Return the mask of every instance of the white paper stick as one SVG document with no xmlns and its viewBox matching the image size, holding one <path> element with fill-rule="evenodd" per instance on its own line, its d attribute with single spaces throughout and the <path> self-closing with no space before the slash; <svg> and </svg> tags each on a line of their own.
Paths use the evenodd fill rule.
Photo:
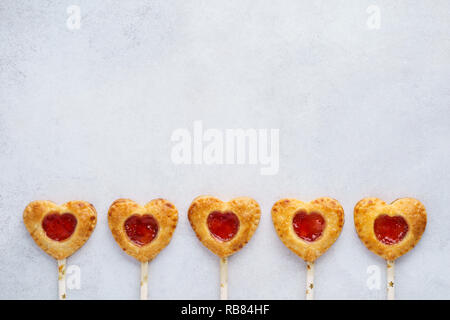
<svg viewBox="0 0 450 320">
<path fill-rule="evenodd" d="M 140 288 L 140 299 L 143 300 L 147 300 L 148 298 L 148 262 L 141 262 L 141 269 Z"/>
<path fill-rule="evenodd" d="M 307 271 L 306 274 L 306 300 L 314 300 L 314 262 L 306 262 Z"/>
<path fill-rule="evenodd" d="M 394 280 L 395 270 L 395 264 L 394 260 L 391 261 L 387 260 L 387 300 L 395 300 L 395 284 Z"/>
<path fill-rule="evenodd" d="M 227 300 L 228 298 L 228 280 L 227 263 L 227 259 L 226 257 L 224 258 L 220 258 L 220 299 L 223 300 Z"/>
<path fill-rule="evenodd" d="M 60 259 L 62 260 L 57 260 L 58 266 L 58 294 L 59 300 L 65 300 L 66 298 L 66 259 Z"/>
</svg>

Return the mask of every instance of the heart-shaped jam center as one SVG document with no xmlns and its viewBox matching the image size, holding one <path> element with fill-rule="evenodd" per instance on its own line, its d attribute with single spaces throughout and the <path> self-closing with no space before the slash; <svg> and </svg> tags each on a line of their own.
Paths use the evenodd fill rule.
<svg viewBox="0 0 450 320">
<path fill-rule="evenodd" d="M 49 238 L 56 241 L 61 241 L 65 240 L 70 237 L 73 233 L 75 229 L 77 224 L 77 220 L 75 216 L 70 213 L 59 214 L 59 212 L 51 212 L 45 216 L 42 222 L 42 227 Z"/>
<path fill-rule="evenodd" d="M 145 245 L 151 242 L 156 236 L 158 232 L 159 228 L 157 221 L 152 215 L 144 214 L 146 215 L 133 215 L 125 221 L 124 226 L 126 233 L 130 240 L 139 246 Z"/>
<path fill-rule="evenodd" d="M 409 229 L 409 227 L 405 219 L 401 216 L 397 216 L 391 217 L 387 215 L 380 215 L 375 219 L 374 226 L 374 231 L 377 238 L 380 242 L 389 245 L 395 244 L 401 241 L 406 235 Z"/>
<path fill-rule="evenodd" d="M 298 237 L 306 241 L 312 242 L 316 240 L 321 236 L 323 231 L 325 227 L 325 221 L 322 215 L 316 212 L 312 212 L 309 214 L 304 210 L 299 210 L 295 215 L 293 219 L 293 226 L 294 230 Z"/>
<path fill-rule="evenodd" d="M 208 215 L 207 220 L 207 224 L 210 231 L 213 236 L 217 239 L 221 241 L 228 241 L 232 239 L 237 233 L 239 228 L 240 223 L 238 218 L 233 212 L 227 211 L 228 212 L 213 211 Z"/>
</svg>

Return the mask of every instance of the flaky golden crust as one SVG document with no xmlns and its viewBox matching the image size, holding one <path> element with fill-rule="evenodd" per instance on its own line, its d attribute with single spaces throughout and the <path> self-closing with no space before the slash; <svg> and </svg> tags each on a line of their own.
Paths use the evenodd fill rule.
<svg viewBox="0 0 450 320">
<path fill-rule="evenodd" d="M 306 261 L 313 262 L 325 252 L 336 241 L 340 234 L 344 223 L 344 212 L 342 207 L 337 200 L 325 197 L 314 200 L 308 203 L 295 199 L 282 199 L 276 202 L 272 208 L 272 220 L 277 233 L 283 243 L 292 251 Z M 304 210 L 308 213 L 317 212 L 321 214 L 325 221 L 325 228 L 321 236 L 313 242 L 306 241 L 297 236 L 293 227 L 293 221 L 295 214 L 300 210 Z"/>
<path fill-rule="evenodd" d="M 145 262 L 153 260 L 158 254 L 163 249 L 170 243 L 173 233 L 177 225 L 178 217 L 178 212 L 175 206 L 169 201 L 162 199 L 155 199 L 142 206 L 130 199 L 118 199 L 111 204 L 108 213 L 108 223 L 113 236 L 118 244 L 126 253 L 140 261 Z M 130 240 L 126 233 L 124 226 L 125 222 L 131 215 L 142 215 L 146 214 L 154 216 L 158 223 L 158 231 L 155 238 L 149 243 L 140 247 Z"/>
<path fill-rule="evenodd" d="M 70 256 L 81 247 L 88 240 L 96 225 L 97 219 L 96 211 L 93 205 L 84 201 L 70 201 L 60 206 L 50 201 L 47 200 L 43 201 L 32 201 L 25 209 L 23 215 L 24 224 L 37 245 L 48 254 L 58 260 L 64 259 Z M 66 213 L 71 213 L 76 217 L 77 223 L 74 231 L 68 239 L 61 241 L 56 241 L 49 238 L 42 227 L 42 222 L 45 216 L 51 212 L 57 212 L 61 214 Z"/>
<path fill-rule="evenodd" d="M 424 205 L 418 200 L 411 198 L 404 198 L 396 200 L 389 205 L 377 198 L 364 198 L 357 203 L 354 209 L 354 219 L 355 227 L 359 237 L 368 249 L 387 260 L 394 260 L 411 250 L 419 241 L 426 227 L 427 217 Z M 383 214 L 391 216 L 402 216 L 407 222 L 409 229 L 405 237 L 399 243 L 388 245 L 381 242 L 377 239 L 374 230 L 374 222 L 377 217 Z"/>
<path fill-rule="evenodd" d="M 190 223 L 198 238 L 208 249 L 218 256 L 223 258 L 231 255 L 239 250 L 250 240 L 256 229 L 259 223 L 260 217 L 260 205 L 254 200 L 247 197 L 242 197 L 236 198 L 228 202 L 224 202 L 217 198 L 210 196 L 198 196 L 191 204 L 188 211 L 188 216 Z M 235 236 L 230 241 L 221 241 L 215 238 L 208 229 L 207 222 L 208 215 L 214 211 L 218 211 L 222 212 L 229 211 L 233 212 L 239 219 L 239 228 Z"/>
</svg>

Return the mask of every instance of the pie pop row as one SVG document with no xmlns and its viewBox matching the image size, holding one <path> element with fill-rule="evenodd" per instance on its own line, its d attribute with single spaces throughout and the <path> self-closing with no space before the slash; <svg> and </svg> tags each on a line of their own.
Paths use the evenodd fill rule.
<svg viewBox="0 0 450 320">
<path fill-rule="evenodd" d="M 364 198 L 357 203 L 354 209 L 354 218 L 355 228 L 360 239 L 367 248 L 387 261 L 387 299 L 394 299 L 394 261 L 414 247 L 420 239 L 426 227 L 427 215 L 424 205 L 418 200 L 411 198 L 400 198 L 389 204 L 377 198 Z M 309 202 L 288 198 L 277 201 L 273 206 L 271 211 L 273 224 L 280 239 L 287 247 L 306 262 L 306 299 L 312 300 L 314 296 L 314 263 L 338 238 L 344 224 L 344 210 L 337 200 L 325 196 Z M 251 238 L 259 223 L 261 212 L 259 204 L 253 199 L 246 197 L 239 197 L 226 202 L 212 196 L 199 196 L 193 200 L 188 210 L 188 217 L 193 230 L 200 241 L 220 259 L 220 299 L 227 299 L 228 293 L 227 282 L 227 258 L 242 248 Z M 147 299 L 148 264 L 169 244 L 178 221 L 178 211 L 172 202 L 162 199 L 154 199 L 143 206 L 129 199 L 118 199 L 112 203 L 108 211 L 108 224 L 114 238 L 124 252 L 141 262 L 141 299 Z M 24 209 L 23 218 L 26 228 L 38 246 L 58 261 L 58 290 L 60 299 L 66 299 L 65 279 L 66 259 L 83 246 L 94 230 L 97 220 L 96 210 L 92 204 L 84 201 L 70 201 L 60 206 L 50 201 L 33 201 Z"/>
</svg>

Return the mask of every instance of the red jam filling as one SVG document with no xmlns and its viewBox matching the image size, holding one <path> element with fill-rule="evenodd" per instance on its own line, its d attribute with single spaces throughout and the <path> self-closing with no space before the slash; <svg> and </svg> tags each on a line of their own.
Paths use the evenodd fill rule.
<svg viewBox="0 0 450 320">
<path fill-rule="evenodd" d="M 77 224 L 77 220 L 73 214 L 69 213 L 60 214 L 57 212 L 48 213 L 44 218 L 42 222 L 42 227 L 49 238 L 56 241 L 61 241 L 65 240 L 70 237 L 73 233 L 75 229 Z"/>
<path fill-rule="evenodd" d="M 406 235 L 409 229 L 408 225 L 405 219 L 401 216 L 397 216 L 391 217 L 387 215 L 380 215 L 375 219 L 374 226 L 374 231 L 376 236 L 379 241 L 383 243 L 388 245 L 392 245 L 397 243 L 401 241 Z"/>
<path fill-rule="evenodd" d="M 124 226 L 126 233 L 130 240 L 139 246 L 143 246 L 151 242 L 156 236 L 158 232 L 159 228 L 157 221 L 152 215 L 144 214 L 146 215 L 133 215 L 125 221 Z"/>
<path fill-rule="evenodd" d="M 316 212 L 311 212 L 309 215 L 305 210 L 301 210 L 296 213 L 293 219 L 293 226 L 294 230 L 298 237 L 306 241 L 311 242 L 315 241 L 321 236 L 323 231 L 325 227 L 325 221 L 322 215 Z"/>
<path fill-rule="evenodd" d="M 213 236 L 217 239 L 221 241 L 228 241 L 232 239 L 237 233 L 239 228 L 240 223 L 238 218 L 233 212 L 227 211 L 228 212 L 213 211 L 208 215 L 207 220 L 207 224 L 210 231 Z"/>
</svg>

